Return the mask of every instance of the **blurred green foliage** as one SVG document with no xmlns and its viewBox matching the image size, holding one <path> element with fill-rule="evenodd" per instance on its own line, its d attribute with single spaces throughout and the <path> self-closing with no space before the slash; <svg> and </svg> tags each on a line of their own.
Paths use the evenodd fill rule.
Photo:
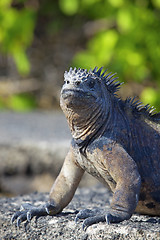
<svg viewBox="0 0 160 240">
<path fill-rule="evenodd" d="M 92 37 L 87 41 L 86 49 L 76 54 L 73 60 L 73 64 L 78 67 L 91 68 L 95 66 L 103 66 L 117 72 L 120 78 L 124 81 L 135 81 L 139 83 L 149 82 L 153 81 L 157 88 L 150 87 L 143 90 L 140 97 L 145 104 L 149 102 L 151 105 L 160 106 L 160 90 L 156 90 L 160 87 L 160 9 L 160 0 L 133 0 L 135 1 L 125 0 L 75 0 L 78 7 L 76 12 L 69 11 L 69 5 L 65 8 L 60 8 L 64 13 L 69 15 L 73 14 L 77 14 L 85 16 L 91 22 L 93 27 L 95 23 L 99 21 L 99 29 L 93 33 Z M 67 3 L 67 0 L 62 1 Z"/>
<path fill-rule="evenodd" d="M 24 112 L 32 110 L 35 108 L 36 108 L 36 102 L 33 96 L 32 96 L 28 94 L 14 94 L 16 95 L 12 95 L 5 97 L 0 96 L 0 110 L 7 109 L 20 112 Z"/>
<path fill-rule="evenodd" d="M 89 69 L 95 66 L 108 68 L 113 71 L 117 71 L 120 78 L 123 82 L 135 81 L 138 83 L 144 83 L 153 82 L 153 85 L 142 92 L 141 97 L 145 104 L 149 102 L 157 107 L 160 103 L 159 90 L 156 89 L 160 87 L 160 0 L 71 0 L 61 0 L 51 1 L 53 0 L 39 1 L 39 6 L 35 8 L 33 3 L 38 1 L 36 0 L 29 1 L 25 0 L 0 0 L 0 37 L 1 51 L 12 55 L 21 74 L 25 74 L 29 72 L 30 66 L 26 53 L 27 48 L 32 42 L 37 19 L 38 17 L 43 16 L 47 17 L 47 24 L 46 28 L 49 34 L 58 32 L 64 26 L 64 19 L 70 21 L 78 18 L 82 20 L 79 23 L 85 24 L 87 39 L 86 48 L 76 54 L 72 62 L 72 66 L 81 67 Z M 17 8 L 15 3 L 20 3 L 24 6 L 21 8 Z"/>
<path fill-rule="evenodd" d="M 14 94 L 16 95 L 12 95 L 5 97 L 0 96 L 0 110 L 7 109 L 15 111 L 24 112 L 32 110 L 35 108 L 36 108 L 36 103 L 34 97 L 28 94 Z"/>
<path fill-rule="evenodd" d="M 34 10 L 28 7 L 20 9 L 16 9 L 16 8 L 12 6 L 12 0 L 0 0 L 0 51 L 4 53 L 9 53 L 14 59 L 16 64 L 19 71 L 22 75 L 29 73 L 30 68 L 30 64 L 26 54 L 27 47 L 31 44 L 33 37 L 34 25 L 35 27 L 36 14 Z M 22 2 L 22 0 L 20 0 L 16 2 Z"/>
<path fill-rule="evenodd" d="M 99 19 L 103 20 L 106 24 L 106 28 L 99 29 L 88 42 L 86 50 L 76 55 L 74 59 L 75 65 L 81 65 L 88 68 L 96 65 L 108 67 L 117 71 L 119 75 L 123 77 L 124 80 L 134 80 L 140 82 L 147 78 L 157 80 L 158 82 L 160 75 L 160 70 L 159 66 L 160 62 L 160 19 L 160 1 L 138 0 L 133 1 L 127 0 L 103 0 L 105 1 L 97 0 L 91 0 L 81 1 L 79 0 L 80 7 L 78 11 L 88 16 L 88 14 L 93 22 Z"/>
</svg>

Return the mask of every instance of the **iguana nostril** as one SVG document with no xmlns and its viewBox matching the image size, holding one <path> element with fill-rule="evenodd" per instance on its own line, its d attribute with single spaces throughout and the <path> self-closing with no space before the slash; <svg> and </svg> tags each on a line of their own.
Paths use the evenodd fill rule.
<svg viewBox="0 0 160 240">
<path fill-rule="evenodd" d="M 80 85 L 80 81 L 76 81 L 75 83 L 77 87 L 78 86 Z"/>
</svg>

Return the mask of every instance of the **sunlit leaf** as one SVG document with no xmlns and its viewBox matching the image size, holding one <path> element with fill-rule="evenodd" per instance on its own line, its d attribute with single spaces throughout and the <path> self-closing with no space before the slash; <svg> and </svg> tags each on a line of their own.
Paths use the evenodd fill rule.
<svg viewBox="0 0 160 240">
<path fill-rule="evenodd" d="M 0 0 L 0 8 L 3 9 L 7 8 L 10 4 L 11 4 L 12 0 Z"/>
<path fill-rule="evenodd" d="M 67 15 L 73 15 L 77 13 L 79 6 L 79 1 L 77 0 L 59 0 L 60 9 Z"/>
<path fill-rule="evenodd" d="M 15 111 L 28 111 L 34 109 L 36 105 L 35 102 L 34 98 L 30 97 L 32 96 L 24 95 L 14 95 L 9 97 L 8 102 L 7 104 L 9 109 L 11 109 Z"/>
<path fill-rule="evenodd" d="M 18 69 L 21 74 L 28 74 L 30 69 L 30 64 L 28 59 L 25 53 L 27 48 L 31 42 L 33 38 L 33 32 L 35 21 L 35 14 L 32 10 L 28 9 L 24 9 L 20 11 L 10 7 L 5 11 L 1 11 L 1 8 L 0 11 L 0 38 L 1 50 L 5 53 L 9 53 L 14 59 Z"/>
<path fill-rule="evenodd" d="M 118 35 L 115 30 L 111 30 L 104 32 L 100 33 L 93 39 L 88 43 L 88 50 L 86 53 L 78 54 L 78 57 L 76 57 L 73 59 L 73 63 L 78 62 L 78 58 L 81 63 L 82 61 L 84 65 L 89 65 L 91 66 L 99 64 L 100 66 L 101 64 L 103 65 L 108 63 L 112 57 L 113 51 L 118 40 Z"/>
<path fill-rule="evenodd" d="M 17 49 L 19 48 L 15 49 L 15 51 L 13 51 L 13 57 L 20 73 L 23 75 L 25 75 L 29 73 L 30 67 L 30 63 L 24 50 L 22 49 Z"/>
<path fill-rule="evenodd" d="M 145 88 L 142 92 L 140 96 L 141 99 L 144 104 L 150 104 L 154 106 L 155 105 L 158 98 L 158 94 L 156 90 L 150 87 L 146 87 L 148 88 Z"/>
<path fill-rule="evenodd" d="M 152 0 L 153 5 L 158 8 L 160 8 L 160 0 Z"/>
<path fill-rule="evenodd" d="M 73 60 L 73 64 L 74 66 L 84 68 L 89 70 L 91 68 L 95 67 L 96 63 L 97 65 L 97 60 L 96 56 L 93 55 L 93 54 L 86 52 L 81 52 L 77 54 L 76 55 Z"/>
<path fill-rule="evenodd" d="M 105 32 L 99 33 L 95 38 L 91 40 L 88 44 L 90 51 L 92 51 L 98 54 L 100 54 L 102 52 L 103 54 L 107 54 L 107 51 L 109 51 L 114 48 L 118 40 L 118 35 L 116 31 L 114 30 L 109 30 Z"/>
<path fill-rule="evenodd" d="M 118 25 L 120 30 L 124 32 L 127 32 L 132 30 L 133 22 L 134 20 L 131 15 L 131 12 L 127 9 L 121 8 L 123 9 L 121 9 L 118 11 L 117 20 Z"/>
<path fill-rule="evenodd" d="M 134 66 L 138 66 L 141 65 L 143 60 L 142 59 L 142 55 L 140 53 L 131 51 L 127 51 L 126 56 L 126 58 L 129 64 Z"/>
<path fill-rule="evenodd" d="M 124 1 L 125 0 L 106 0 L 114 7 L 121 7 L 123 5 Z"/>
</svg>

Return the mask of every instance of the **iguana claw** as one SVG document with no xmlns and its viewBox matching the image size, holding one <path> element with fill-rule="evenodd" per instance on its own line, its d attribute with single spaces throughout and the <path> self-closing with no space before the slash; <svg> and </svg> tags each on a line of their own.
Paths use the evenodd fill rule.
<svg viewBox="0 0 160 240">
<path fill-rule="evenodd" d="M 100 222 L 104 222 L 106 221 L 105 216 L 103 213 L 103 209 L 95 208 L 97 209 L 89 210 L 91 209 L 86 209 L 80 210 L 78 214 L 76 215 L 75 222 L 77 223 L 79 219 L 86 219 L 83 221 L 82 228 L 85 232 L 87 228 L 92 225 Z"/>
<path fill-rule="evenodd" d="M 92 225 L 100 222 L 105 222 L 106 220 L 105 215 L 102 215 L 98 216 L 90 217 L 84 220 L 82 226 L 82 228 L 85 232 L 87 228 Z"/>
<path fill-rule="evenodd" d="M 11 219 L 11 223 L 13 224 L 13 223 L 17 218 L 17 226 L 19 227 L 21 223 L 27 220 L 29 223 L 33 217 L 36 216 L 43 216 L 48 215 L 48 213 L 46 205 L 39 206 L 35 207 L 37 206 L 33 206 L 30 204 L 23 204 L 20 209 L 20 211 L 18 211 L 13 215 Z"/>
</svg>

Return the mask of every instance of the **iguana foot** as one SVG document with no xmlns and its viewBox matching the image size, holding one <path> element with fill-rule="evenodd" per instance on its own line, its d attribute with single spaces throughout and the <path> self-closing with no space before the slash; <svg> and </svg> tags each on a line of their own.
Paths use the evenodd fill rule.
<svg viewBox="0 0 160 240">
<path fill-rule="evenodd" d="M 17 226 L 19 227 L 22 221 L 23 222 L 27 220 L 29 223 L 33 217 L 36 216 L 38 217 L 41 216 L 49 215 L 50 211 L 55 208 L 54 207 L 54 206 L 51 205 L 53 204 L 47 203 L 43 205 L 38 206 L 34 206 L 28 203 L 25 203 L 21 205 L 20 211 L 18 211 L 14 214 L 13 215 L 11 219 L 11 223 L 13 223 L 16 219 L 17 221 Z"/>
<path fill-rule="evenodd" d="M 100 222 L 104 222 L 106 221 L 105 216 L 103 213 L 105 211 L 101 209 L 96 209 L 98 208 L 91 210 L 90 209 L 86 209 L 80 210 L 78 214 L 76 215 L 75 222 L 77 223 L 79 219 L 86 219 L 83 221 L 82 228 L 85 231 L 88 227 L 92 225 Z"/>
<path fill-rule="evenodd" d="M 83 221 L 82 228 L 84 231 L 90 226 L 97 223 L 102 222 L 107 222 L 107 224 L 114 223 L 118 223 L 124 220 L 126 220 L 130 217 L 126 216 L 126 218 L 122 213 L 122 216 L 116 215 L 112 215 L 112 214 L 108 212 L 109 213 L 104 214 L 104 209 L 96 209 L 92 210 L 88 209 L 82 209 L 84 210 L 80 210 L 78 214 L 76 215 L 75 222 L 77 223 L 79 219 L 86 219 Z"/>
</svg>

